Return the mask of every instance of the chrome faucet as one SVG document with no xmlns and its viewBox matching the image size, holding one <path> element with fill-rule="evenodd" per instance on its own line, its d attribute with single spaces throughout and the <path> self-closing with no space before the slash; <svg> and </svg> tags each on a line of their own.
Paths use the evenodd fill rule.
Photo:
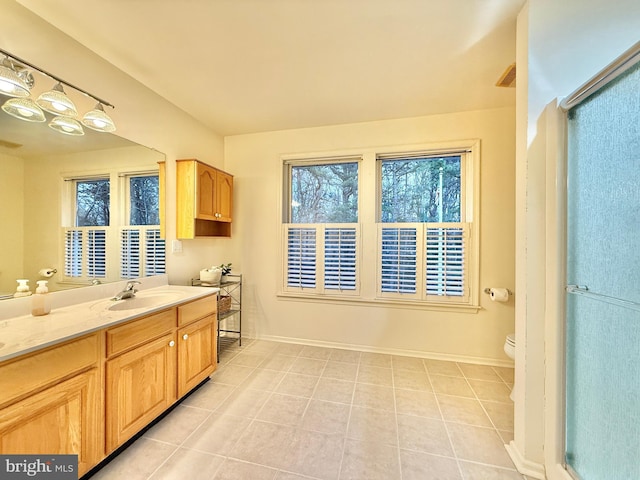
<svg viewBox="0 0 640 480">
<path fill-rule="evenodd" d="M 134 298 L 135 294 L 138 290 L 133 287 L 141 282 L 137 281 L 128 281 L 125 288 L 120 292 L 113 297 L 112 300 L 116 301 L 130 298 Z"/>
</svg>

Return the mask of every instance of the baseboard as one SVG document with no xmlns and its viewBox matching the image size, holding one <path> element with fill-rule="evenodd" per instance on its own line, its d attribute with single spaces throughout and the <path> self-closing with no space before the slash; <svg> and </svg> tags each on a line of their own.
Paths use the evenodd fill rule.
<svg viewBox="0 0 640 480">
<path fill-rule="evenodd" d="M 469 356 L 410 350 L 385 348 L 354 344 L 349 344 L 289 337 L 276 336 L 272 335 L 261 335 L 255 339 L 288 343 L 292 343 L 331 348 L 354 350 L 364 352 L 388 354 L 402 356 L 407 356 L 437 360 L 449 361 L 482 365 L 513 368 L 514 366 L 513 361 Z"/>
<path fill-rule="evenodd" d="M 505 447 L 513 462 L 516 468 L 520 473 L 536 479 L 546 480 L 545 469 L 545 465 L 530 461 L 524 458 L 518 449 L 514 441 L 509 442 Z"/>
</svg>

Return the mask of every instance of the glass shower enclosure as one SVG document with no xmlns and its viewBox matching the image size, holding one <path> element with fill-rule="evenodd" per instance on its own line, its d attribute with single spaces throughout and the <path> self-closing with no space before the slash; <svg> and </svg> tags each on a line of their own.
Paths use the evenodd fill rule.
<svg viewBox="0 0 640 480">
<path fill-rule="evenodd" d="M 566 415 L 565 458 L 567 470 L 580 480 L 615 480 L 640 479 L 640 62 L 568 111 L 567 259 L 565 375 L 566 381 Z"/>
</svg>

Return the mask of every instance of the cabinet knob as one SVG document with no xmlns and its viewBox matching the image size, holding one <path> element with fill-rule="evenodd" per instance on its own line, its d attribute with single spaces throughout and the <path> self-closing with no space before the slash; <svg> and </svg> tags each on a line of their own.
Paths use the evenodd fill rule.
<svg viewBox="0 0 640 480">
<path fill-rule="evenodd" d="M 182 338 L 184 339 L 182 340 L 187 340 L 188 338 L 188 334 L 184 334 Z"/>
<path fill-rule="evenodd" d="M 169 347 L 174 347 L 175 345 L 175 340 L 174 342 L 173 340 L 169 342 Z"/>
</svg>

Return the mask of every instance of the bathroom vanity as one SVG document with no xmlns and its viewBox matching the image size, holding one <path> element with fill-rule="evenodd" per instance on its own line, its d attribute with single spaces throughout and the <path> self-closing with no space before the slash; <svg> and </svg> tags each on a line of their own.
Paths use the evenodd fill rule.
<svg viewBox="0 0 640 480">
<path fill-rule="evenodd" d="M 46 317 L 25 316 L 0 321 L 0 454 L 52 454 L 73 453 L 79 456 L 79 477 L 87 472 L 206 379 L 216 369 L 217 321 L 217 291 L 213 288 L 170 286 L 166 285 L 141 291 L 135 298 L 116 302 L 106 298 L 55 309 Z"/>
</svg>

